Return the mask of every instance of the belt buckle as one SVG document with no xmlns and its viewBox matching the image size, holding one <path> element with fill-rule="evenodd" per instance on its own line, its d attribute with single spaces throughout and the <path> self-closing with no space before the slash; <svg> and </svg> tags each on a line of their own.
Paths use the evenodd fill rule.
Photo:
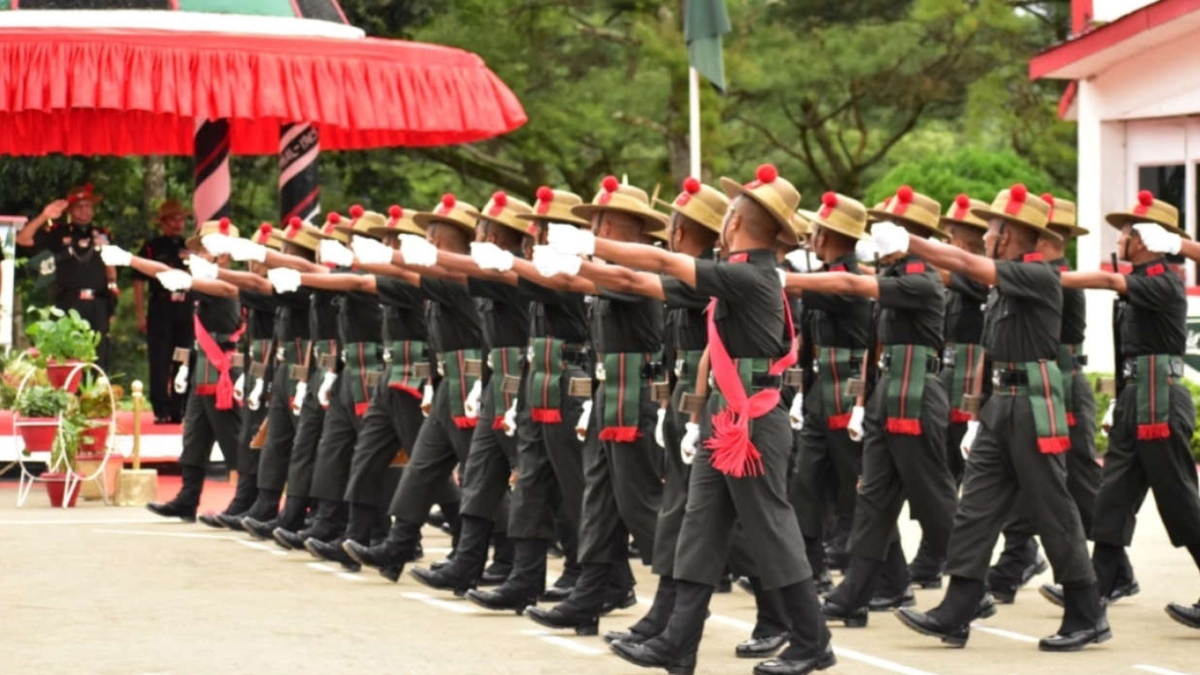
<svg viewBox="0 0 1200 675">
<path fill-rule="evenodd" d="M 79 294 L 79 300 L 90 301 L 95 299 L 95 293 L 93 289 L 80 289 Z"/>
<path fill-rule="evenodd" d="M 235 353 L 230 356 L 230 368 L 240 369 L 244 368 L 245 362 L 245 358 L 244 354 L 240 353 Z"/>
<path fill-rule="evenodd" d="M 258 362 L 250 364 L 249 371 L 250 376 L 257 379 L 263 379 L 266 373 L 266 368 L 265 364 Z"/>
</svg>

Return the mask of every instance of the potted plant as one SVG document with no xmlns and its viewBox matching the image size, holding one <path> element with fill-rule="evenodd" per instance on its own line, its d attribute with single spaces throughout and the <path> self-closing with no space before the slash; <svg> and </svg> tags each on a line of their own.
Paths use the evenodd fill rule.
<svg viewBox="0 0 1200 675">
<path fill-rule="evenodd" d="M 40 476 L 52 507 L 62 507 L 65 500 L 68 506 L 73 507 L 79 495 L 81 482 L 77 480 L 71 481 L 70 495 L 66 494 L 67 483 L 75 469 L 76 456 L 81 443 L 82 436 L 91 426 L 87 418 L 82 415 L 77 406 L 73 406 L 62 416 L 58 435 L 52 446 L 50 460 L 45 471 Z"/>
<path fill-rule="evenodd" d="M 62 387 L 74 393 L 80 382 L 79 373 L 71 378 L 71 372 L 81 364 L 95 361 L 97 347 L 102 337 L 74 309 L 64 312 L 57 307 L 31 308 L 29 312 L 37 315 L 37 319 L 25 329 L 36 353 L 35 360 L 38 366 L 46 368 L 51 384 Z"/>
<path fill-rule="evenodd" d="M 122 464 L 120 456 L 107 456 L 106 449 L 113 419 L 116 388 L 110 385 L 108 378 L 88 375 L 84 377 L 78 392 L 78 411 L 87 424 L 80 434 L 80 445 L 75 460 L 76 473 L 86 477 L 93 477 L 104 467 L 103 490 L 111 497 L 115 496 L 115 491 L 118 485 L 118 477 Z M 88 480 L 82 487 L 82 495 L 85 500 L 101 499 L 104 495 L 98 485 Z"/>
<path fill-rule="evenodd" d="M 25 443 L 25 453 L 51 451 L 59 429 L 60 418 L 71 407 L 72 397 L 65 391 L 54 386 L 37 384 L 26 388 L 17 398 L 15 409 L 20 418 L 17 430 Z"/>
</svg>

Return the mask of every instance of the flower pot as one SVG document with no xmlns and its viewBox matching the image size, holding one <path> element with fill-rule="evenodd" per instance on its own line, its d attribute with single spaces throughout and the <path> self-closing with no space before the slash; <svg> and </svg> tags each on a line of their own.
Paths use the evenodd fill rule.
<svg viewBox="0 0 1200 675">
<path fill-rule="evenodd" d="M 107 444 L 110 431 L 110 423 L 106 420 L 90 420 L 92 426 L 88 429 L 81 432 L 81 444 L 79 450 L 80 454 L 88 453 L 93 454 L 103 455 Z"/>
<path fill-rule="evenodd" d="M 47 364 L 47 374 L 50 385 L 60 389 L 65 389 L 71 393 L 76 393 L 81 383 L 83 368 L 80 368 L 72 377 L 72 371 L 84 363 L 80 361 L 69 361 L 61 364 L 53 361 Z"/>
<path fill-rule="evenodd" d="M 52 507 L 63 507 L 65 492 L 67 474 L 55 472 L 44 472 L 40 477 L 45 486 L 50 503 Z M 80 492 L 80 483 L 76 482 L 72 486 L 71 493 L 68 498 L 68 507 L 74 507 Z"/>
<path fill-rule="evenodd" d="M 17 424 L 17 429 L 24 442 L 26 453 L 39 452 L 49 452 L 53 447 L 58 431 L 59 418 L 21 418 Z"/>
</svg>

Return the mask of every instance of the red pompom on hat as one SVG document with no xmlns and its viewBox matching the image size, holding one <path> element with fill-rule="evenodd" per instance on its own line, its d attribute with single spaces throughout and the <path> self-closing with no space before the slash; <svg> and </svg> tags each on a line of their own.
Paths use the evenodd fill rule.
<svg viewBox="0 0 1200 675">
<path fill-rule="evenodd" d="M 552 189 L 547 186 L 540 186 L 536 192 L 536 196 L 539 201 L 546 202 L 552 201 L 554 196 Z"/>
<path fill-rule="evenodd" d="M 228 235 L 230 229 L 231 223 L 229 218 L 224 217 L 219 220 L 218 225 L 218 229 L 221 234 Z"/>
<path fill-rule="evenodd" d="M 290 239 L 294 239 L 300 231 L 302 227 L 302 220 L 298 217 L 294 216 L 289 219 L 288 226 L 286 233 L 286 237 Z"/>
<path fill-rule="evenodd" d="M 756 170 L 756 178 L 761 183 L 770 183 L 774 181 L 778 178 L 778 170 L 773 164 L 762 164 Z"/>
<path fill-rule="evenodd" d="M 447 193 L 442 196 L 441 201 L 442 206 L 447 209 L 451 209 L 455 207 L 456 201 L 456 197 L 451 193 Z"/>
<path fill-rule="evenodd" d="M 955 202 L 956 206 L 961 209 L 965 209 L 969 207 L 970 201 L 968 195 L 961 193 L 955 197 Z"/>
<path fill-rule="evenodd" d="M 333 212 L 328 215 L 327 220 L 328 222 L 336 225 L 340 223 L 341 219 L 340 213 Z"/>
<path fill-rule="evenodd" d="M 822 204 L 827 207 L 835 207 L 838 203 L 838 199 L 837 194 L 831 191 L 826 191 L 822 196 Z"/>
<path fill-rule="evenodd" d="M 689 194 L 697 194 L 700 190 L 701 184 L 695 177 L 687 177 L 682 183 L 682 189 Z"/>
<path fill-rule="evenodd" d="M 349 212 L 352 218 L 356 219 L 361 217 L 364 212 L 363 206 L 356 204 L 350 207 Z"/>
<path fill-rule="evenodd" d="M 602 188 L 607 192 L 615 192 L 619 187 L 619 181 L 615 176 L 609 175 L 604 178 L 601 183 Z"/>
<path fill-rule="evenodd" d="M 1027 187 L 1023 184 L 1015 184 L 1010 189 L 1010 200 L 1018 202 L 1023 202 L 1027 199 L 1028 195 Z"/>
<path fill-rule="evenodd" d="M 1050 206 L 1054 207 L 1054 198 L 1052 194 L 1048 192 L 1039 195 L 1042 200 L 1047 202 Z"/>
<path fill-rule="evenodd" d="M 492 197 L 492 201 L 497 205 L 502 207 L 507 205 L 507 194 L 503 191 L 496 191 Z"/>
<path fill-rule="evenodd" d="M 1154 200 L 1154 196 L 1152 192 L 1148 190 L 1141 190 L 1138 194 L 1138 202 L 1143 206 L 1151 206 Z"/>
<path fill-rule="evenodd" d="M 389 208 L 389 216 L 394 219 L 398 219 L 402 217 L 403 213 L 403 209 L 398 205 L 391 205 Z"/>
<path fill-rule="evenodd" d="M 912 202 L 914 193 L 913 189 L 908 185 L 903 185 L 898 188 L 896 192 L 896 196 L 899 202 L 907 204 Z"/>
<path fill-rule="evenodd" d="M 264 243 L 269 237 L 273 229 L 272 225 L 267 222 L 263 222 L 260 226 L 258 239 L 260 243 Z"/>
</svg>

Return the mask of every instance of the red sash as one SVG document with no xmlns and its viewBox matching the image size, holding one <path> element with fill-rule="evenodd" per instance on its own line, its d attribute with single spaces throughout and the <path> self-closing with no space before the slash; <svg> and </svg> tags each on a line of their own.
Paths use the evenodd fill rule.
<svg viewBox="0 0 1200 675">
<path fill-rule="evenodd" d="M 751 396 L 747 395 L 744 383 L 718 332 L 715 319 L 715 310 L 718 300 L 714 298 L 708 308 L 708 331 L 710 363 L 715 382 L 727 403 L 726 408 L 712 417 L 713 434 L 703 445 L 713 451 L 711 465 L 720 472 L 737 478 L 761 475 L 763 471 L 761 455 L 750 439 L 749 424 L 751 420 L 764 416 L 778 405 L 780 398 L 779 388 L 764 389 Z M 791 346 L 786 355 L 773 363 L 768 370 L 769 376 L 779 376 L 797 361 L 797 341 L 787 295 L 782 293 L 787 331 L 791 337 Z"/>
<path fill-rule="evenodd" d="M 194 318 L 194 331 L 197 344 L 204 353 L 209 363 L 218 371 L 219 375 L 215 390 L 215 406 L 217 410 L 230 410 L 233 406 L 234 400 L 233 395 L 234 389 L 233 382 L 230 376 L 231 362 L 230 355 L 222 350 L 200 320 L 198 313 Z M 244 323 L 230 336 L 229 341 L 236 343 L 240 338 L 245 329 Z"/>
</svg>

